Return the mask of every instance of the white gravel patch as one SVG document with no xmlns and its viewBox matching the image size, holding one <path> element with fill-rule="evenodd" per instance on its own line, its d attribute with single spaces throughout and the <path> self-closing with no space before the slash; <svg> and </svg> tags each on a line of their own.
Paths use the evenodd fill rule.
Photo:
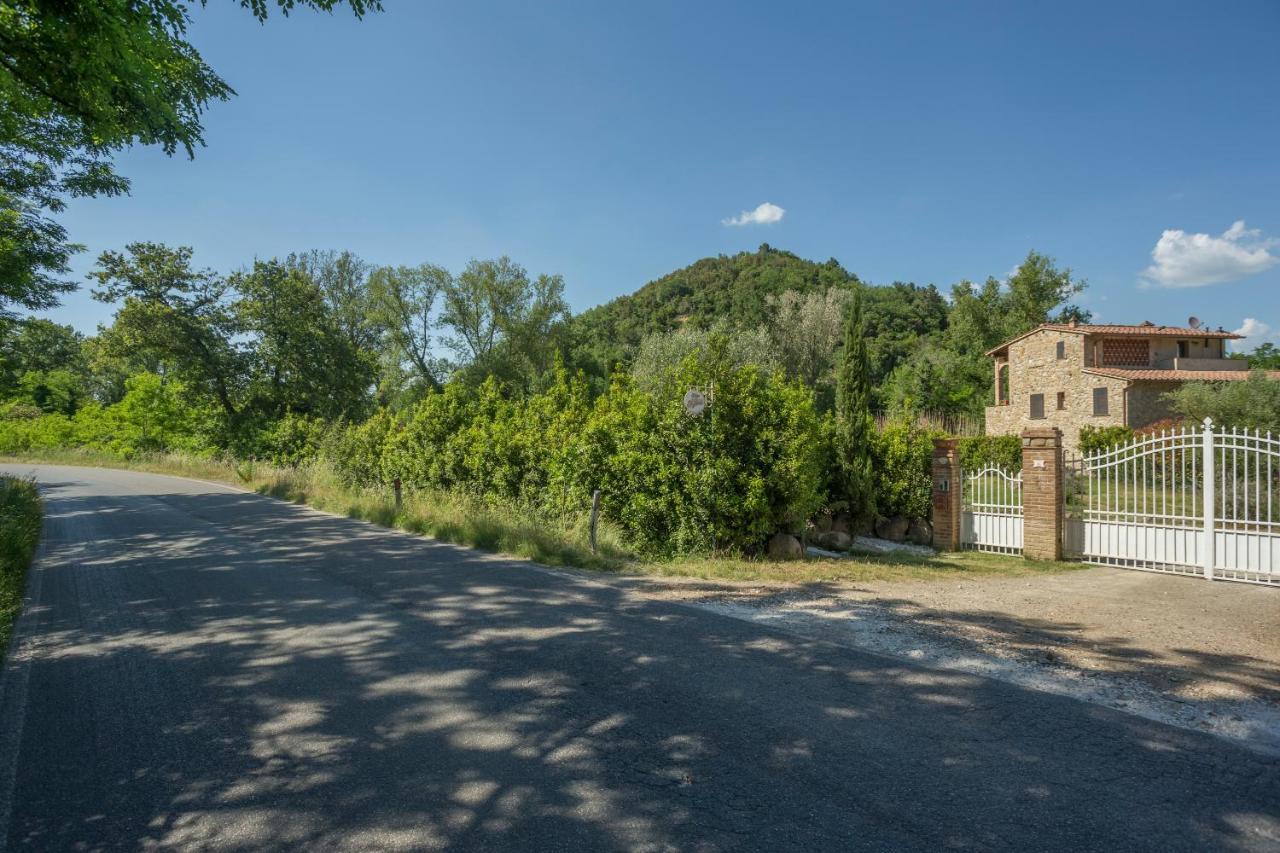
<svg viewBox="0 0 1280 853">
<path fill-rule="evenodd" d="M 1238 700 L 1184 699 L 1165 694 L 1135 679 L 1119 674 L 1057 666 L 1050 652 L 1040 661 L 1001 656 L 994 648 L 991 654 L 977 654 L 971 649 L 960 649 L 869 602 L 802 601 L 773 604 L 747 604 L 717 600 L 685 602 L 720 614 L 789 631 L 802 636 L 900 658 L 936 668 L 984 676 L 1043 692 L 1066 696 L 1163 723 L 1213 734 L 1258 752 L 1280 756 L 1280 706 L 1259 698 Z"/>
</svg>

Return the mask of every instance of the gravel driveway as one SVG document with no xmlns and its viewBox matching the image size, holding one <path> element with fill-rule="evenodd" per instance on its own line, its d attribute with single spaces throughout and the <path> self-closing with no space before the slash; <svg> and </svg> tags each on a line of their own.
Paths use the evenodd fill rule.
<svg viewBox="0 0 1280 853">
<path fill-rule="evenodd" d="M 1052 575 L 960 579 L 953 582 L 884 582 L 777 585 L 660 578 L 624 581 L 651 596 L 694 603 L 720 613 L 779 627 L 810 637 L 907 658 L 935 666 L 981 674 L 1046 691 L 1069 695 L 1152 719 L 1219 734 L 1265 752 L 1280 754 L 1280 589 L 1100 567 Z"/>
</svg>

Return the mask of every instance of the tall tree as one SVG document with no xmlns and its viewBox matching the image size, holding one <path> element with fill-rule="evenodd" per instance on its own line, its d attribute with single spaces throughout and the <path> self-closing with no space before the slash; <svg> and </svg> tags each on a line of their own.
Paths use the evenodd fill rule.
<svg viewBox="0 0 1280 853">
<path fill-rule="evenodd" d="M 256 262 L 250 271 L 232 276 L 231 283 L 239 297 L 234 306 L 240 327 L 250 338 L 250 397 L 254 410 L 272 419 L 291 413 L 311 415 L 325 418 L 358 417 L 364 413 L 373 379 L 373 354 L 356 349 L 334 315 L 320 286 L 300 269 L 274 260 Z"/>
<path fill-rule="evenodd" d="M 447 270 L 429 263 L 414 267 L 382 267 L 374 271 L 370 278 L 371 302 L 380 322 L 386 329 L 394 360 L 398 365 L 408 364 L 421 382 L 432 388 L 439 389 L 445 366 L 435 352 L 437 319 L 435 315 L 435 305 L 438 296 L 452 285 L 452 278 Z"/>
<path fill-rule="evenodd" d="M 839 344 L 848 293 L 848 288 L 834 287 L 824 292 L 787 291 L 781 294 L 766 295 L 766 303 L 773 319 L 767 327 L 779 357 L 788 374 L 812 388 L 829 379 L 834 356 Z"/>
<path fill-rule="evenodd" d="M 209 103 L 229 99 L 234 93 L 187 40 L 192 0 L 95 0 L 89 3 L 60 0 L 0 0 L 0 314 L 9 313 L 14 305 L 38 310 L 56 305 L 60 294 L 75 288 L 65 277 L 71 255 L 83 248 L 69 241 L 65 228 L 53 218 L 74 197 L 118 194 L 128 191 L 128 181 L 114 172 L 111 155 L 132 144 L 158 145 L 170 156 L 181 149 L 190 157 L 203 142 L 201 115 Z M 346 4 L 358 16 L 381 8 L 379 0 L 239 0 L 240 5 L 262 21 L 274 5 L 286 14 L 299 5 L 327 11 Z"/>
<path fill-rule="evenodd" d="M 111 303 L 122 302 L 107 341 L 113 348 L 109 355 L 148 358 L 179 374 L 186 384 L 213 399 L 229 420 L 239 417 L 247 363 L 236 338 L 240 333 L 226 281 L 211 270 L 196 270 L 191 267 L 192 249 L 188 247 L 171 248 L 158 243 L 132 243 L 121 253 L 110 251 L 101 253 L 96 269 L 89 275 L 102 287 L 92 293 L 96 300 Z"/>
<path fill-rule="evenodd" d="M 454 333 L 444 340 L 458 357 L 464 367 L 508 379 L 525 378 L 551 367 L 552 355 L 558 348 L 556 334 L 569 313 L 563 297 L 563 278 L 557 275 L 542 275 L 531 281 L 524 268 L 504 256 L 496 260 L 472 261 L 460 275 L 444 284 L 441 323 Z"/>
<path fill-rule="evenodd" d="M 872 490 L 871 443 L 874 426 L 871 413 L 871 380 L 863 314 L 863 295 L 861 285 L 855 284 L 845 320 L 844 338 L 837 375 L 836 427 L 837 433 L 837 450 L 843 489 L 850 513 L 856 516 L 866 516 L 874 512 L 875 506 Z"/>
<path fill-rule="evenodd" d="M 374 269 L 373 265 L 363 260 L 350 251 L 314 250 L 308 252 L 289 256 L 285 265 L 297 268 L 318 286 L 337 326 L 355 349 L 364 352 L 372 352 L 380 348 L 385 329 L 375 305 L 370 286 L 370 276 Z"/>
<path fill-rule="evenodd" d="M 1005 334 L 1011 337 L 1031 329 L 1044 322 L 1064 322 L 1074 319 L 1086 321 L 1090 313 L 1068 302 L 1072 297 L 1084 291 L 1088 284 L 1082 280 L 1074 280 L 1070 268 L 1058 270 L 1053 259 L 1033 250 L 1008 280 L 1008 290 L 1002 314 L 1005 320 Z"/>
</svg>

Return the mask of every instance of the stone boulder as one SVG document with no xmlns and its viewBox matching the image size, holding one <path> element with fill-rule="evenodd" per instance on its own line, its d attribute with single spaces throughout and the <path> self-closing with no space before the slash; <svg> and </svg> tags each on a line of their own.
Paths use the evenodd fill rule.
<svg viewBox="0 0 1280 853">
<path fill-rule="evenodd" d="M 817 538 L 817 544 L 822 548 L 832 551 L 847 551 L 852 545 L 853 541 L 851 535 L 847 533 L 834 530 L 822 533 Z"/>
<path fill-rule="evenodd" d="M 927 520 L 917 518 L 910 521 L 907 533 L 907 540 L 918 545 L 932 545 L 932 540 L 933 532 L 931 523 Z"/>
<path fill-rule="evenodd" d="M 851 521 L 850 516 L 846 513 L 837 513 L 832 518 L 828 530 L 834 532 L 847 533 L 851 533 Z"/>
<path fill-rule="evenodd" d="M 793 560 L 803 558 L 804 551 L 799 539 L 791 534 L 779 533 L 771 537 L 767 544 L 767 554 L 770 559 L 777 560 Z"/>
<path fill-rule="evenodd" d="M 876 534 L 880 538 L 895 542 L 905 542 L 910 524 L 907 518 L 900 516 L 883 519 L 877 522 L 875 529 Z"/>
</svg>

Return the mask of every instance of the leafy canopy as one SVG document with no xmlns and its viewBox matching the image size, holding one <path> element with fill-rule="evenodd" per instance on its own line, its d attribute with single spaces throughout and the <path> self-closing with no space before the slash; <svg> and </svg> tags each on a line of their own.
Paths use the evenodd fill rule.
<svg viewBox="0 0 1280 853">
<path fill-rule="evenodd" d="M 94 0 L 90 3 L 61 0 L 0 0 L 0 315 L 11 314 L 13 305 L 35 310 L 56 306 L 60 295 L 75 288 L 65 277 L 71 256 L 84 247 L 69 241 L 65 228 L 51 217 L 63 211 L 69 198 L 127 193 L 128 181 L 113 171 L 112 154 L 132 144 L 157 145 L 171 155 L 182 149 L 189 157 L 204 143 L 201 115 L 211 102 L 227 100 L 235 93 L 186 39 L 194 3 L 183 0 Z M 241 5 L 262 21 L 273 6 L 286 13 L 299 6 L 325 10 L 348 5 L 357 16 L 382 8 L 377 0 L 239 0 Z"/>
</svg>

